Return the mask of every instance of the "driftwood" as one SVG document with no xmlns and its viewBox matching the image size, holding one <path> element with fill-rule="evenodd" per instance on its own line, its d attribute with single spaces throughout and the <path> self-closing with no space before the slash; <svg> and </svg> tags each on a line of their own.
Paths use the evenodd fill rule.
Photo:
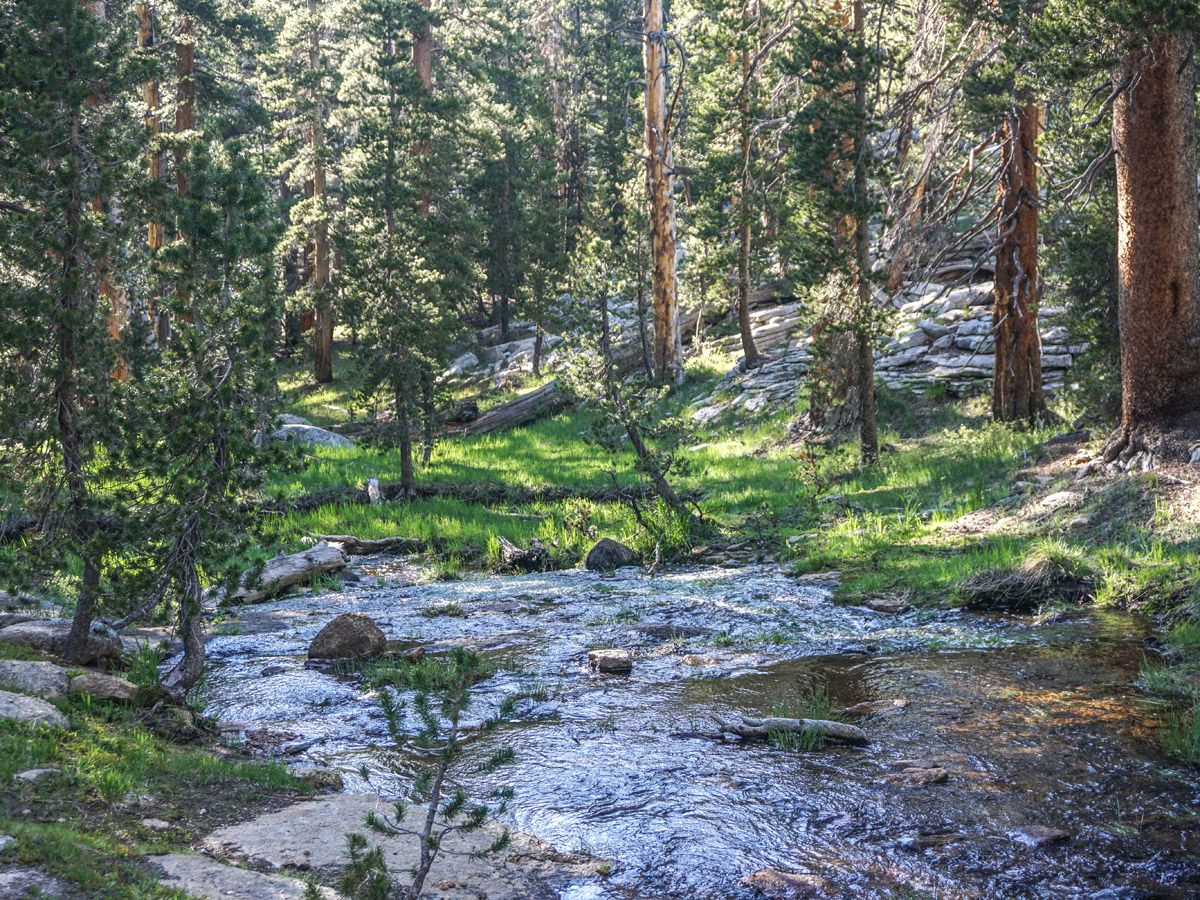
<svg viewBox="0 0 1200 900">
<path fill-rule="evenodd" d="M 361 555 L 382 552 L 416 552 L 424 549 L 423 543 L 417 540 L 401 536 L 390 537 L 381 539 L 365 539 L 350 535 L 323 535 L 312 535 L 315 540 L 338 546 L 345 553 L 349 555 Z"/>
<path fill-rule="evenodd" d="M 251 572 L 244 576 L 241 585 L 234 594 L 232 598 L 246 602 L 255 602 L 269 597 L 290 586 L 307 581 L 317 575 L 341 570 L 347 566 L 347 558 L 342 549 L 323 541 L 304 551 L 276 557 L 268 561 L 255 577 Z"/>
<path fill-rule="evenodd" d="M 554 379 L 540 387 L 488 410 L 474 420 L 447 428 L 447 433 L 462 436 L 480 435 L 524 424 L 563 406 L 567 401 L 558 379 Z"/>
<path fill-rule="evenodd" d="M 504 567 L 529 572 L 539 571 L 544 568 L 548 560 L 548 553 L 540 540 L 532 539 L 529 549 L 522 549 L 501 535 L 498 539 L 501 550 L 501 560 Z"/>
<path fill-rule="evenodd" d="M 751 718 L 743 716 L 740 723 L 718 719 L 716 720 L 721 732 L 752 740 L 766 740 L 772 734 L 788 733 L 795 734 L 808 733 L 819 734 L 828 739 L 855 745 L 866 745 L 869 741 L 867 734 L 856 726 L 834 721 L 813 719 L 799 719 L 779 717 Z"/>
</svg>

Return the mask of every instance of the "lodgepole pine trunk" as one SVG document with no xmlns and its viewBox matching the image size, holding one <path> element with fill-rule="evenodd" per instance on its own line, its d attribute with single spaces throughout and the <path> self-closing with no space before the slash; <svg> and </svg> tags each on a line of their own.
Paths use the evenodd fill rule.
<svg viewBox="0 0 1200 900">
<path fill-rule="evenodd" d="M 644 67 L 646 87 L 645 114 L 645 145 L 651 243 L 655 374 L 659 379 L 681 384 L 684 378 L 678 306 L 676 260 L 676 225 L 673 195 L 673 164 L 670 138 L 671 106 L 668 102 L 667 39 L 665 29 L 664 0 L 644 0 Z"/>
<path fill-rule="evenodd" d="M 742 0 L 743 45 L 740 62 L 742 78 L 739 107 L 739 132 L 741 156 L 740 184 L 737 205 L 739 233 L 737 311 L 745 368 L 749 370 L 760 364 L 760 358 L 752 333 L 749 304 L 751 249 L 752 245 L 751 172 L 752 144 L 751 103 L 752 78 L 749 39 L 751 19 L 748 0 Z"/>
<path fill-rule="evenodd" d="M 333 381 L 333 316 L 331 299 L 329 295 L 329 230 L 326 209 L 326 189 L 324 105 L 319 86 L 313 103 L 312 120 L 309 125 L 309 141 L 313 159 L 312 192 L 317 217 L 313 227 L 313 265 L 311 270 L 314 311 L 313 338 L 314 380 L 318 383 L 327 383 Z M 309 71 L 315 75 L 321 66 L 320 30 L 316 20 L 317 12 L 317 0 L 308 0 L 308 11 L 310 18 L 309 45 Z"/>
<path fill-rule="evenodd" d="M 1130 83 L 1114 103 L 1113 144 L 1116 151 L 1118 218 L 1118 310 L 1122 381 L 1122 418 L 1103 455 L 1110 460 L 1144 451 L 1176 455 L 1187 448 L 1172 447 L 1169 434 L 1183 416 L 1200 412 L 1200 297 L 1197 290 L 1197 214 L 1193 37 L 1181 32 L 1160 35 L 1129 55 L 1116 72 L 1116 81 Z"/>
<path fill-rule="evenodd" d="M 870 265 L 870 242 L 866 199 L 869 190 L 867 164 L 867 114 L 866 83 L 861 71 L 856 77 L 854 86 L 857 117 L 855 140 L 854 189 L 857 207 L 854 225 L 854 238 L 857 316 L 856 327 L 858 368 L 857 377 L 860 390 L 859 419 L 860 452 L 862 463 L 869 465 L 877 463 L 879 451 L 877 431 L 873 352 L 874 318 L 872 314 L 872 291 L 869 279 Z M 861 59 L 865 59 L 865 10 L 863 0 L 854 0 L 853 27 L 856 45 Z"/>
<path fill-rule="evenodd" d="M 995 344 L 995 362 L 992 397 L 992 413 L 995 421 L 1034 424 L 1046 414 L 1046 404 L 1042 381 L 1038 308 L 1041 285 L 1038 263 L 1038 226 L 1037 143 L 1041 110 L 1034 104 L 1025 104 L 1010 113 L 1000 131 L 1001 167 L 999 182 L 999 238 L 996 250 L 993 325 Z"/>
<path fill-rule="evenodd" d="M 192 20 L 186 16 L 180 19 L 177 29 L 175 49 L 176 57 L 176 89 L 175 134 L 178 139 L 195 127 L 195 82 L 194 33 Z M 176 191 L 177 197 L 182 201 L 189 195 L 189 183 L 187 169 L 187 159 L 188 153 L 185 142 L 180 139 L 174 152 Z M 176 296 L 181 310 L 189 309 L 191 300 L 191 265 L 187 274 L 176 281 Z M 181 222 L 177 227 L 177 238 L 181 241 L 190 243 L 186 227 Z"/>
<path fill-rule="evenodd" d="M 147 163 L 148 175 L 155 186 L 163 181 L 163 153 L 152 144 L 161 131 L 161 121 L 159 117 L 161 102 L 160 84 L 155 77 L 143 83 L 142 92 L 144 106 L 143 123 L 150 146 L 147 151 Z M 153 13 L 149 3 L 142 2 L 137 5 L 138 31 L 138 47 L 148 51 L 154 48 L 155 42 Z M 168 310 L 159 303 L 151 302 L 147 311 L 151 319 L 155 341 L 161 348 L 169 341 L 170 323 Z M 164 246 L 165 228 L 156 209 L 152 209 L 146 225 L 147 247 L 153 257 Z"/>
<path fill-rule="evenodd" d="M 415 475 L 413 461 L 411 423 L 408 398 L 403 388 L 397 388 L 394 398 L 394 410 L 399 432 L 399 445 L 401 460 L 401 499 L 407 500 L 416 498 Z"/>
</svg>

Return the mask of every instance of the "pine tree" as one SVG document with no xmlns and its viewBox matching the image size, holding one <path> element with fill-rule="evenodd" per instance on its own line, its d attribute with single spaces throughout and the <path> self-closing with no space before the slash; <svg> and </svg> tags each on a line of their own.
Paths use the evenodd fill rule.
<svg viewBox="0 0 1200 900">
<path fill-rule="evenodd" d="M 33 559 L 70 572 L 76 609 L 64 657 L 86 662 L 92 621 L 102 595 L 105 555 L 122 541 L 111 497 L 97 487 L 94 477 L 100 443 L 111 438 L 115 386 L 110 377 L 121 361 L 111 302 L 120 290 L 114 263 L 123 228 L 108 199 L 118 195 L 133 148 L 123 104 L 133 84 L 126 61 L 134 39 L 119 16 L 100 15 L 77 0 L 38 0 L 27 3 L 0 5 L 0 119 L 5 123 L 0 160 L 0 343 L 0 432 L 15 439 L 14 453 L 4 455 L 5 484 L 17 485 L 38 525 L 28 548 Z"/>
</svg>

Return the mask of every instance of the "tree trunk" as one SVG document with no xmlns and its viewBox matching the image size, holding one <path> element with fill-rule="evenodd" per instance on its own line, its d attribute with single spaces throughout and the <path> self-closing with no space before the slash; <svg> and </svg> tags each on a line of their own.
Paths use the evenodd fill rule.
<svg viewBox="0 0 1200 900">
<path fill-rule="evenodd" d="M 676 226 L 673 196 L 673 166 L 670 136 L 673 103 L 668 103 L 667 41 L 664 22 L 664 0 L 644 0 L 644 67 L 646 87 L 645 116 L 645 145 L 651 243 L 654 326 L 654 363 L 656 377 L 675 383 L 683 383 L 681 334 L 679 330 L 676 261 Z"/>
<path fill-rule="evenodd" d="M 413 31 L 412 62 L 414 71 L 423 90 L 422 107 L 426 107 L 433 86 L 432 77 L 432 61 L 433 45 L 432 28 L 428 19 L 424 18 Z M 424 192 L 417 200 L 416 208 L 421 218 L 427 218 L 430 214 L 431 198 Z M 428 156 L 432 149 L 428 140 L 421 140 L 414 149 L 414 155 L 421 157 Z M 429 15 L 432 0 L 418 0 L 425 16 Z"/>
<path fill-rule="evenodd" d="M 1118 82 L 1129 80 L 1130 86 L 1119 94 L 1114 104 L 1113 141 L 1116 152 L 1118 219 L 1118 305 L 1122 382 L 1122 419 L 1104 455 L 1109 459 L 1142 451 L 1176 454 L 1187 448 L 1170 445 L 1163 434 L 1178 425 L 1181 417 L 1200 411 L 1200 296 L 1197 291 L 1197 208 L 1194 103 L 1193 36 L 1180 32 L 1158 36 L 1146 46 L 1131 53 L 1115 74 Z"/>
<path fill-rule="evenodd" d="M 751 115 L 752 111 L 751 101 L 752 81 L 749 39 L 751 19 L 748 0 L 742 0 L 743 47 L 741 53 L 741 84 L 739 110 L 739 123 L 741 154 L 741 169 L 739 195 L 737 207 L 739 233 L 737 312 L 744 357 L 744 366 L 748 370 L 757 366 L 760 360 L 752 333 L 749 303 L 752 230 L 751 185 L 752 133 Z"/>
<path fill-rule="evenodd" d="M 306 550 L 269 559 L 258 574 L 248 573 L 242 577 L 241 583 L 234 594 L 235 598 L 244 602 L 255 602 L 272 596 L 290 586 L 308 581 L 318 575 L 342 570 L 347 564 L 346 556 L 342 548 L 323 541 Z"/>
<path fill-rule="evenodd" d="M 878 446 L 873 354 L 874 322 L 872 289 L 869 279 L 870 267 L 870 245 L 867 200 L 869 190 L 867 164 L 867 85 L 860 69 L 855 81 L 855 101 L 857 116 L 855 139 L 854 190 L 856 205 L 854 237 L 857 314 L 856 319 L 858 367 L 857 378 L 861 394 L 859 409 L 860 454 L 863 464 L 872 465 L 878 461 Z M 863 62 L 866 58 L 865 31 L 865 10 L 863 0 L 854 0 L 853 25 L 856 47 Z"/>
<path fill-rule="evenodd" d="M 995 362 L 992 397 L 992 413 L 995 421 L 1034 423 L 1045 415 L 1046 405 L 1042 382 L 1038 308 L 1041 285 L 1038 264 L 1038 225 L 1037 146 L 1040 112 L 1038 105 L 1026 104 L 1009 113 L 1000 134 L 1001 168 L 999 183 L 999 235 L 995 264 L 993 328 L 995 343 Z"/>
<path fill-rule="evenodd" d="M 142 90 L 144 106 L 143 122 L 149 145 L 161 133 L 161 123 L 158 111 L 161 104 L 160 84 L 155 77 L 143 83 Z M 155 45 L 153 14 L 149 3 L 142 2 L 137 5 L 138 31 L 138 47 L 146 51 L 152 50 Z M 169 312 L 161 304 L 152 300 L 148 305 L 147 313 L 150 318 L 156 343 L 162 348 L 169 339 Z M 153 257 L 164 245 L 165 231 L 156 202 L 148 217 L 146 228 L 148 249 Z M 161 151 L 151 145 L 147 151 L 147 168 L 150 179 L 157 186 L 163 181 L 163 160 Z"/>
<path fill-rule="evenodd" d="M 402 499 L 406 500 L 416 498 L 415 474 L 413 465 L 411 424 L 408 399 L 401 388 L 397 388 L 394 399 L 396 420 L 399 432 L 398 436 L 400 453 L 401 483 Z"/>
<path fill-rule="evenodd" d="M 179 615 L 179 634 L 183 644 L 183 655 L 176 664 L 161 680 L 162 689 L 175 701 L 182 702 L 188 690 L 198 681 L 203 670 L 205 659 L 205 643 L 203 631 L 203 592 L 196 566 L 196 556 L 200 540 L 197 517 L 192 515 L 179 539 L 179 546 L 182 550 L 180 561 L 179 585 L 181 593 Z"/>
<path fill-rule="evenodd" d="M 182 136 L 195 127 L 195 83 L 194 34 L 192 20 L 185 16 L 179 20 L 176 37 L 176 91 L 175 134 L 178 141 L 174 152 L 176 193 L 179 200 L 183 201 L 189 193 L 189 183 L 187 171 L 187 146 Z M 191 287 L 192 267 L 186 264 L 186 271 L 176 280 L 176 296 L 181 310 L 189 309 L 191 299 Z M 188 242 L 188 230 L 182 222 L 177 227 L 177 240 Z"/>
<path fill-rule="evenodd" d="M 314 310 L 313 344 L 314 378 L 317 383 L 327 383 L 333 381 L 333 317 L 331 300 L 329 296 L 329 238 L 326 208 L 326 191 L 324 99 L 321 95 L 323 89 L 318 80 L 314 89 L 312 117 L 309 128 L 309 139 L 312 156 L 312 193 L 316 214 L 313 230 L 313 249 L 312 286 Z M 311 19 L 309 37 L 309 72 L 316 80 L 321 67 L 320 30 L 317 21 L 317 0 L 308 0 L 308 12 Z"/>
</svg>

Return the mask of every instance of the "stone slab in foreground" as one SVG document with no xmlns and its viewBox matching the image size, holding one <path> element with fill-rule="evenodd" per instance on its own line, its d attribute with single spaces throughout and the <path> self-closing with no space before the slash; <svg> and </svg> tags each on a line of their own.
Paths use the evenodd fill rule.
<svg viewBox="0 0 1200 900">
<path fill-rule="evenodd" d="M 205 856 L 178 854 L 158 855 L 149 860 L 163 870 L 164 876 L 161 883 L 166 887 L 184 892 L 192 897 L 228 900 L 304 900 L 306 883 L 298 879 L 261 873 L 228 865 Z M 336 894 L 328 889 L 321 889 L 322 896 L 332 899 Z"/>
<path fill-rule="evenodd" d="M 202 849 L 211 854 L 275 870 L 288 866 L 333 873 L 345 865 L 346 832 L 357 830 L 383 846 L 390 871 L 402 875 L 416 865 L 420 845 L 415 837 L 384 839 L 368 833 L 362 824 L 368 813 L 395 814 L 392 806 L 374 795 L 340 794 L 303 802 L 243 823 L 218 829 L 202 842 Z M 486 896 L 491 900 L 552 900 L 560 895 L 556 887 L 570 879 L 594 875 L 598 861 L 581 854 L 563 854 L 533 837 L 514 833 L 509 847 L 497 855 L 478 858 L 469 855 L 489 847 L 500 829 L 490 824 L 472 834 L 453 834 L 443 844 L 448 853 L 435 862 L 426 887 L 432 896 L 465 900 Z M 425 810 L 414 806 L 408 809 L 405 826 L 415 827 Z"/>
</svg>

